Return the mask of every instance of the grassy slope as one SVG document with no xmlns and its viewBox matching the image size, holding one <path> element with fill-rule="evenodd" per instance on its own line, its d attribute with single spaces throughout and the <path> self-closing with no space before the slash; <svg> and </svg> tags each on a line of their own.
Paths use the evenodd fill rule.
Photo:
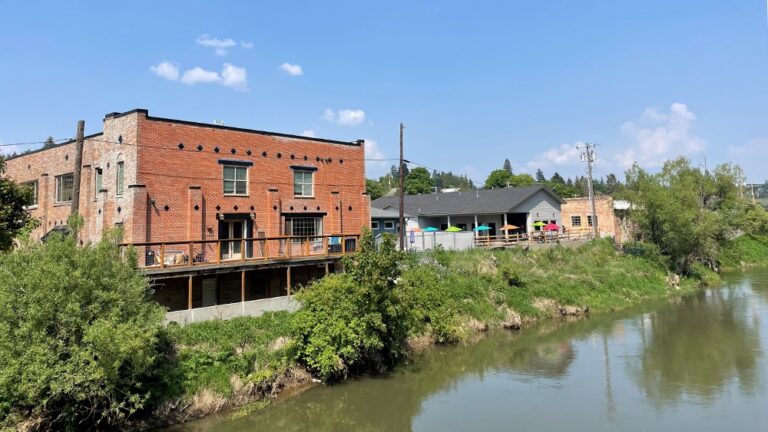
<svg viewBox="0 0 768 432">
<path fill-rule="evenodd" d="M 627 307 L 645 299 L 659 298 L 671 294 L 665 282 L 666 272 L 659 264 L 645 259 L 617 253 L 609 242 L 601 241 L 573 250 L 558 248 L 529 252 L 519 250 L 440 252 L 433 255 L 433 259 L 410 267 L 403 276 L 404 284 L 410 286 L 423 297 L 419 304 L 424 308 L 429 325 L 413 329 L 414 333 L 430 332 L 443 342 L 459 339 L 467 335 L 466 321 L 470 318 L 491 326 L 498 325 L 503 316 L 499 309 L 505 305 L 526 317 L 536 318 L 545 315 L 533 305 L 537 298 L 552 299 L 560 305 L 588 306 L 592 311 L 606 311 Z M 170 327 L 168 333 L 178 351 L 175 365 L 168 375 L 173 382 L 171 396 L 191 396 L 207 388 L 226 398 L 234 395 L 230 378 L 236 374 L 242 382 L 259 384 L 273 379 L 295 364 L 291 344 L 277 350 L 270 350 L 269 345 L 278 338 L 289 336 L 291 314 L 284 313 L 267 313 L 259 318 L 239 318 L 228 321 L 214 321 L 181 327 Z M 684 281 L 682 293 L 693 288 L 694 281 Z"/>
<path fill-rule="evenodd" d="M 745 265 L 768 264 L 768 237 L 761 237 L 749 235 L 743 235 L 733 240 L 729 241 L 721 251 L 720 256 L 721 265 L 725 268 L 737 268 Z"/>
</svg>

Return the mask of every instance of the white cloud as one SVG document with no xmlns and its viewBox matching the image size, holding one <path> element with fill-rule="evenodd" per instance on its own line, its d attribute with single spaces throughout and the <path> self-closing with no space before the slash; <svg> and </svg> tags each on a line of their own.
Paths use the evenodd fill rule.
<svg viewBox="0 0 768 432">
<path fill-rule="evenodd" d="M 765 166 L 768 165 L 768 138 L 756 138 L 751 140 L 747 144 L 740 146 L 730 146 L 728 150 L 728 156 L 731 161 L 739 165 L 744 170 L 748 183 L 762 183 L 768 180 L 768 175 L 765 171 Z"/>
<path fill-rule="evenodd" d="M 359 109 L 355 110 L 344 109 L 338 112 L 338 118 L 337 122 L 341 125 L 349 125 L 349 126 L 361 124 L 365 121 L 365 112 Z"/>
<path fill-rule="evenodd" d="M 306 137 L 310 137 L 312 138 L 316 137 L 316 134 L 315 130 L 309 129 L 305 130 L 304 130 L 301 135 Z"/>
<path fill-rule="evenodd" d="M 705 144 L 702 139 L 692 134 L 691 130 L 696 118 L 695 114 L 689 110 L 686 104 L 676 102 L 671 105 L 668 112 L 661 111 L 657 108 L 646 108 L 640 118 L 636 121 L 628 121 L 621 126 L 621 131 L 626 141 L 627 149 L 614 155 L 613 160 L 624 168 L 628 168 L 635 162 L 646 168 L 653 168 L 661 166 L 666 160 L 679 156 L 689 156 L 704 151 Z"/>
<path fill-rule="evenodd" d="M 245 49 L 251 49 L 255 46 L 254 45 L 253 43 L 249 41 L 245 41 L 241 40 L 240 42 L 240 46 Z"/>
<path fill-rule="evenodd" d="M 223 39 L 213 38 L 207 34 L 203 34 L 196 39 L 196 43 L 200 45 L 205 47 L 214 48 L 216 55 L 223 56 L 227 54 L 227 49 L 233 47 L 237 45 L 235 41 L 230 38 Z"/>
<path fill-rule="evenodd" d="M 168 80 L 175 81 L 179 79 L 179 69 L 177 65 L 173 63 L 164 60 L 158 64 L 153 66 L 150 66 L 150 70 L 157 75 L 163 78 Z"/>
<path fill-rule="evenodd" d="M 233 88 L 237 90 L 248 91 L 247 82 L 247 73 L 245 68 L 235 66 L 226 62 L 223 66 L 222 75 L 222 85 Z"/>
<path fill-rule="evenodd" d="M 217 72 L 205 70 L 200 67 L 195 67 L 195 68 L 185 71 L 181 78 L 181 82 L 189 85 L 193 85 L 199 83 L 204 83 L 221 82 L 221 77 Z"/>
<path fill-rule="evenodd" d="M 283 71 L 289 75 L 294 76 L 299 76 L 303 75 L 303 70 L 301 66 L 297 64 L 292 64 L 285 62 L 287 63 L 283 63 L 280 67 Z"/>
<path fill-rule="evenodd" d="M 527 167 L 532 170 L 554 166 L 572 166 L 580 164 L 580 150 L 576 147 L 584 144 L 580 142 L 577 142 L 573 144 L 563 144 L 559 146 L 551 148 L 539 154 L 531 161 L 527 162 Z"/>
<path fill-rule="evenodd" d="M 377 141 L 372 139 L 365 139 L 364 145 L 365 155 L 365 159 L 386 159 L 386 156 L 379 146 Z M 366 163 L 366 169 L 368 177 L 377 177 L 385 174 L 388 164 L 388 162 L 384 160 L 368 160 Z"/>
<path fill-rule="evenodd" d="M 335 113 L 332 109 L 328 108 L 327 107 L 324 111 L 323 118 L 327 121 L 331 122 L 335 121 Z"/>
</svg>

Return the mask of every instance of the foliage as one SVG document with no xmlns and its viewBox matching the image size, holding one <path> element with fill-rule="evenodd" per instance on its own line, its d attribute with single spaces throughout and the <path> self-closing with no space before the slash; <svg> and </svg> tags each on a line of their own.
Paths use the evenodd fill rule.
<svg viewBox="0 0 768 432">
<path fill-rule="evenodd" d="M 719 255 L 719 260 L 722 266 L 728 268 L 734 268 L 739 267 L 745 264 L 763 264 L 768 263 L 768 235 L 759 236 L 753 235 L 744 235 L 728 241 L 723 246 Z"/>
<path fill-rule="evenodd" d="M 374 200 L 384 195 L 385 191 L 381 183 L 377 181 L 369 179 L 366 179 L 366 192 L 370 197 L 371 200 Z"/>
<path fill-rule="evenodd" d="M 435 186 L 439 189 L 456 188 L 466 190 L 474 188 L 474 183 L 467 175 L 457 175 L 448 170 L 447 172 L 441 171 L 433 171 L 432 176 Z"/>
<path fill-rule="evenodd" d="M 0 156 L 0 251 L 7 250 L 11 248 L 13 244 L 13 239 L 19 235 L 25 228 L 36 222 L 32 219 L 25 207 L 32 202 L 32 191 L 28 188 L 18 184 L 9 178 L 3 176 L 5 169 L 5 160 Z"/>
<path fill-rule="evenodd" d="M 0 255 L 0 365 L 0 417 L 37 418 L 54 429 L 74 429 L 103 428 L 124 419 L 144 406 L 150 395 L 144 382 L 155 366 L 157 359 L 156 346 L 164 313 L 163 309 L 149 299 L 150 291 L 147 280 L 135 271 L 135 256 L 124 262 L 112 236 L 93 246 L 78 247 L 74 239 L 55 236 L 45 244 L 25 245 L 11 253 Z M 80 223 L 72 217 L 68 224 L 76 228 Z"/>
<path fill-rule="evenodd" d="M 517 175 L 509 173 L 503 169 L 498 169 L 491 172 L 485 182 L 484 187 L 487 189 L 495 188 L 514 187 L 526 186 L 534 184 L 533 178 L 527 174 L 519 174 Z"/>
<path fill-rule="evenodd" d="M 503 164 L 503 168 L 502 169 L 508 173 L 510 175 L 512 175 L 512 167 L 511 163 L 509 159 L 505 159 Z"/>
<path fill-rule="evenodd" d="M 712 172 L 693 167 L 686 158 L 665 162 L 660 174 L 650 175 L 635 164 L 627 173 L 627 196 L 634 205 L 629 215 L 637 225 L 644 239 L 658 245 L 662 254 L 669 256 L 671 265 L 676 272 L 690 272 L 694 263 L 700 263 L 712 268 L 716 268 L 718 250 L 723 243 L 734 235 L 743 222 L 743 202 L 738 195 L 736 180 L 739 176 L 738 168 L 727 165 L 720 165 Z"/>
<path fill-rule="evenodd" d="M 385 235 L 381 244 L 377 246 L 370 231 L 366 231 L 362 236 L 358 253 L 344 261 L 345 273 L 330 275 L 312 284 L 297 295 L 303 307 L 295 314 L 294 325 L 298 360 L 323 379 L 332 381 L 346 376 L 350 370 L 368 369 L 372 370 L 381 369 L 394 363 L 404 355 L 404 342 L 408 335 L 409 312 L 402 302 L 396 281 L 400 274 L 400 264 L 404 257 L 395 247 L 392 235 Z"/>
<path fill-rule="evenodd" d="M 404 180 L 404 189 L 406 194 L 424 194 L 433 192 L 434 182 L 428 170 L 422 167 L 417 167 L 410 171 Z"/>
</svg>

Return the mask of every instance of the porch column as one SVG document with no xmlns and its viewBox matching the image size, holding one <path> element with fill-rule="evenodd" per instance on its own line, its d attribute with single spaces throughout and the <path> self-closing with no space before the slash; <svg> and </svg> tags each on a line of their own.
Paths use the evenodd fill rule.
<svg viewBox="0 0 768 432">
<path fill-rule="evenodd" d="M 187 306 L 189 310 L 191 310 L 193 306 L 193 300 L 192 302 L 193 292 L 193 276 L 190 275 L 188 278 L 187 302 Z"/>
<path fill-rule="evenodd" d="M 452 226 L 450 214 L 449 216 L 448 214 L 447 219 L 447 223 L 449 227 Z"/>
<path fill-rule="evenodd" d="M 476 229 L 479 226 L 478 221 L 478 216 L 476 215 L 474 215 L 474 224 Z M 474 231 L 474 236 L 477 237 L 479 231 L 475 230 Z"/>
<path fill-rule="evenodd" d="M 286 285 L 287 295 L 290 296 L 291 294 L 291 267 L 287 265 L 286 270 Z"/>
<path fill-rule="evenodd" d="M 503 216 L 503 225 L 505 226 L 508 224 L 507 213 L 504 213 Z M 505 240 L 509 241 L 508 240 L 508 230 L 506 230 L 504 231 L 505 235 Z"/>
</svg>

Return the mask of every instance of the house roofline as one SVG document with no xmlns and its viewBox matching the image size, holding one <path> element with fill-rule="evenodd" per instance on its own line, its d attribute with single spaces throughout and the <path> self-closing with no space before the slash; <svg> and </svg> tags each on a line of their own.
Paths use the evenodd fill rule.
<svg viewBox="0 0 768 432">
<path fill-rule="evenodd" d="M 104 121 L 118 118 L 133 114 L 143 114 L 147 120 L 154 121 L 172 123 L 200 127 L 204 127 L 222 130 L 227 130 L 255 134 L 279 137 L 326 143 L 360 147 L 364 142 L 364 140 L 346 141 L 309 137 L 298 135 L 274 132 L 245 128 L 184 120 L 150 116 L 147 109 L 138 108 L 121 113 L 115 112 L 105 115 Z"/>
<path fill-rule="evenodd" d="M 61 143 L 54 144 L 54 145 L 50 147 L 42 147 L 38 149 L 28 151 L 17 155 L 12 157 L 5 158 L 5 160 L 11 160 L 42 152 L 48 150 L 54 149 L 62 146 L 72 144 L 76 142 L 76 139 L 73 138 Z M 103 132 L 100 132 L 89 135 L 83 137 L 84 141 L 103 135 Z"/>
</svg>

